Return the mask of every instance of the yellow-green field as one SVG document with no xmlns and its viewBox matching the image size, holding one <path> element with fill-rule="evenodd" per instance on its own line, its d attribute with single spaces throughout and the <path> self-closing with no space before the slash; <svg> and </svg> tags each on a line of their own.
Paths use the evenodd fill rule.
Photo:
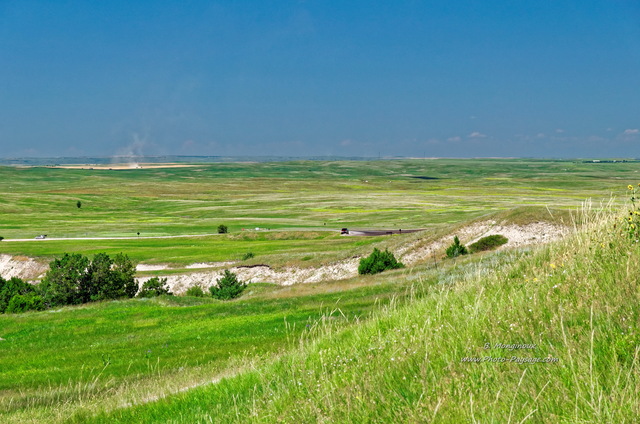
<svg viewBox="0 0 640 424">
<path fill-rule="evenodd" d="M 287 255 L 294 257 L 305 252 L 320 254 L 322 260 L 376 240 L 367 241 L 339 238 L 337 233 L 341 227 L 366 229 L 437 228 L 523 207 L 537 209 L 540 219 L 551 219 L 547 209 L 554 211 L 575 209 L 585 198 L 605 199 L 624 182 L 637 177 L 638 163 L 587 163 L 579 161 L 523 160 L 439 160 L 416 160 L 329 162 L 223 163 L 180 168 L 108 170 L 0 167 L 0 191 L 4 194 L 0 207 L 0 235 L 8 240 L 0 244 L 0 253 L 52 257 L 65 251 L 110 252 L 127 251 L 135 260 L 150 263 L 190 264 L 194 262 L 236 260 L 245 253 L 268 254 L 273 263 L 288 263 Z M 123 237 L 129 240 L 88 240 L 9 242 L 9 239 L 31 239 L 40 234 L 53 238 Z M 167 239 L 154 239 L 148 237 L 215 234 L 219 224 L 228 225 L 231 235 Z M 298 231 L 287 236 L 239 235 L 244 232 L 255 232 L 256 227 L 269 231 Z M 313 237 L 302 236 L 300 230 L 315 232 Z"/>
</svg>

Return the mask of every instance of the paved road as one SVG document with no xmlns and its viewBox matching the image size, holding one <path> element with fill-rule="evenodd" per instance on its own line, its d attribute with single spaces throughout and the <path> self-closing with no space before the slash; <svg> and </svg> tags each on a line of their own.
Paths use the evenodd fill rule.
<svg viewBox="0 0 640 424">
<path fill-rule="evenodd" d="M 33 238 L 25 239 L 5 239 L 1 242 L 38 242 L 53 241 L 82 240 L 121 240 L 144 239 L 155 239 L 178 238 L 195 237 L 216 236 L 221 234 L 215 233 L 209 234 L 197 234 L 183 235 L 161 236 L 154 236 L 140 237 L 136 236 L 126 237 L 76 237 L 64 238 L 48 237 L 44 239 L 37 239 Z"/>
<path fill-rule="evenodd" d="M 396 230 L 350 230 L 349 234 L 345 234 L 345 236 L 378 236 L 382 235 L 403 234 L 412 233 L 416 232 L 423 231 L 423 229 L 413 229 L 405 230 L 400 229 Z"/>
</svg>

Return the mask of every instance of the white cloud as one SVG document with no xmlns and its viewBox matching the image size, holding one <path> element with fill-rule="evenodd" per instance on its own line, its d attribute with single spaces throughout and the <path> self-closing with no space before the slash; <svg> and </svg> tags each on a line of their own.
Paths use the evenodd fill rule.
<svg viewBox="0 0 640 424">
<path fill-rule="evenodd" d="M 451 137 L 447 139 L 447 141 L 452 142 L 457 142 L 461 141 L 461 137 L 457 136 L 453 137 Z"/>
<path fill-rule="evenodd" d="M 555 130 L 555 132 L 561 134 L 565 132 L 565 130 L 560 128 L 559 128 Z"/>
<path fill-rule="evenodd" d="M 473 132 L 467 137 L 472 138 L 484 138 L 488 137 L 486 135 L 476 131 L 474 132 Z"/>
<path fill-rule="evenodd" d="M 640 134 L 640 129 L 626 129 L 624 132 L 625 135 L 631 135 Z"/>
</svg>

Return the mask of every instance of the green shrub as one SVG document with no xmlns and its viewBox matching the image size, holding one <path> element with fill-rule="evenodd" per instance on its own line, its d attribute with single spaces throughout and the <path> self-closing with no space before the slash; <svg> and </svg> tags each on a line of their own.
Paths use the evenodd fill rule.
<svg viewBox="0 0 640 424">
<path fill-rule="evenodd" d="M 142 298 L 147 298 L 154 297 L 162 295 L 172 295 L 172 294 L 167 283 L 167 278 L 152 277 L 148 281 L 144 282 L 137 297 Z"/>
<path fill-rule="evenodd" d="M 6 312 L 12 299 L 16 296 L 20 295 L 23 296 L 34 294 L 36 289 L 33 285 L 25 282 L 19 278 L 13 276 L 10 280 L 5 280 L 0 276 L 0 312 Z"/>
<path fill-rule="evenodd" d="M 255 257 L 254 253 L 251 252 L 247 252 L 242 256 L 242 260 L 247 260 Z"/>
<path fill-rule="evenodd" d="M 365 274 L 374 274 L 382 272 L 386 270 L 402 268 L 405 266 L 396 259 L 393 253 L 389 252 L 388 249 L 383 252 L 376 248 L 373 251 L 368 257 L 361 259 L 358 269 L 358 273 L 362 275 Z"/>
<path fill-rule="evenodd" d="M 236 275 L 228 270 L 225 270 L 222 278 L 217 280 L 217 286 L 211 286 L 209 289 L 213 297 L 221 300 L 230 300 L 239 297 L 246 288 L 246 283 L 238 280 Z"/>
<path fill-rule="evenodd" d="M 203 297 L 205 296 L 205 292 L 203 291 L 202 287 L 198 285 L 195 285 L 188 288 L 185 293 L 186 296 L 197 297 Z"/>
<path fill-rule="evenodd" d="M 496 248 L 507 243 L 508 239 L 501 235 L 496 234 L 484 237 L 480 239 L 473 244 L 469 245 L 469 249 L 470 253 L 474 253 L 478 252 L 491 250 Z"/>
<path fill-rule="evenodd" d="M 5 313 L 20 313 L 31 310 L 40 311 L 45 309 L 45 305 L 42 297 L 33 293 L 28 293 L 30 294 L 24 295 L 18 294 L 12 297 L 6 309 Z"/>
<path fill-rule="evenodd" d="M 226 225 L 222 224 L 218 226 L 217 231 L 219 234 L 223 234 L 228 233 L 228 227 Z"/>
<path fill-rule="evenodd" d="M 5 237 L 0 236 L 0 240 L 1 242 L 4 238 Z"/>
<path fill-rule="evenodd" d="M 454 258 L 458 256 L 468 254 L 468 250 L 465 246 L 461 244 L 459 239 L 456 235 L 453 242 L 446 250 L 446 256 L 450 258 Z"/>
</svg>

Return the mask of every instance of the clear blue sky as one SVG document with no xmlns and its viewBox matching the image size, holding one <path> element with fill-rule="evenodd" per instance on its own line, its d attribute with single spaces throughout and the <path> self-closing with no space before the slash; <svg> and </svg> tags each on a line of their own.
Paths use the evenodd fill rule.
<svg viewBox="0 0 640 424">
<path fill-rule="evenodd" d="M 501 156 L 576 157 L 640 157 L 640 0 L 368 1 L 60 1 L 0 0 L 0 157 L 138 154 L 214 155 Z"/>
</svg>

